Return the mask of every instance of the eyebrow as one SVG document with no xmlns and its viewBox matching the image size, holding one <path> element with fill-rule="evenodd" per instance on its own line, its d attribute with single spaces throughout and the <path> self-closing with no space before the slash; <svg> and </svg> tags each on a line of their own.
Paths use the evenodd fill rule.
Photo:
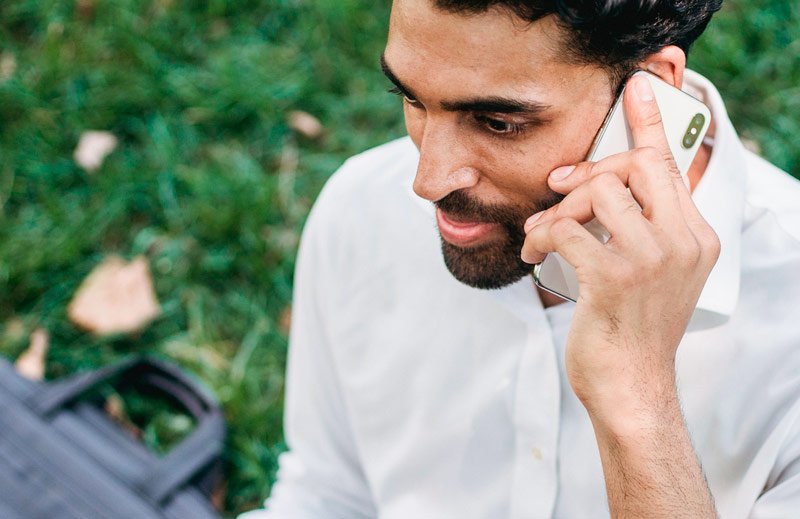
<svg viewBox="0 0 800 519">
<path fill-rule="evenodd" d="M 486 96 L 484 97 L 476 97 L 453 101 L 441 101 L 441 108 L 447 111 L 519 114 L 533 116 L 539 116 L 552 107 L 541 102 L 497 96 Z M 412 99 L 417 98 L 410 89 L 401 82 L 391 69 L 382 54 L 380 58 L 380 66 L 384 74 L 397 88 L 402 94 Z"/>
</svg>

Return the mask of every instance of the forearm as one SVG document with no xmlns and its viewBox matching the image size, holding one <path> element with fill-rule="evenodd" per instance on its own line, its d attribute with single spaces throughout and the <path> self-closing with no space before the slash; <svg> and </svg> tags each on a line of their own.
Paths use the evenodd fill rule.
<svg viewBox="0 0 800 519">
<path fill-rule="evenodd" d="M 683 418 L 676 393 L 672 391 L 653 402 L 628 409 L 627 405 L 607 407 L 609 413 L 595 412 L 592 419 L 602 461 L 611 516 L 615 518 L 642 517 L 652 518 L 665 517 L 717 518 L 714 503 L 705 478 L 694 450 Z"/>
</svg>

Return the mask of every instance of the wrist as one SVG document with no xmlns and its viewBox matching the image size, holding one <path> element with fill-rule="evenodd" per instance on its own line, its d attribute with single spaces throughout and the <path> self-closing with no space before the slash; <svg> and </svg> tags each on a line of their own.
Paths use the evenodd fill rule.
<svg viewBox="0 0 800 519">
<path fill-rule="evenodd" d="M 640 379 L 628 381 L 622 378 L 616 379 L 613 384 L 594 388 L 590 391 L 583 391 L 578 395 L 589 415 L 595 429 L 617 438 L 638 436 L 643 432 L 654 431 L 663 426 L 683 421 L 674 376 L 652 377 L 645 382 Z"/>
</svg>

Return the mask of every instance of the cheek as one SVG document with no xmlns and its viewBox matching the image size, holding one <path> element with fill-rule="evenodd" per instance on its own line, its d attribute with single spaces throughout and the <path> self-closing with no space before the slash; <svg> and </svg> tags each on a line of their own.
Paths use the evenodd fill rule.
<svg viewBox="0 0 800 519">
<path fill-rule="evenodd" d="M 571 165 L 581 162 L 585 159 L 595 135 L 606 114 L 593 111 L 582 117 L 575 116 L 560 124 L 539 129 L 526 140 L 510 145 L 496 146 L 491 151 L 486 150 L 485 156 L 489 158 L 487 170 L 492 172 L 491 182 L 505 200 L 511 201 L 523 207 L 530 204 L 532 200 L 544 200 L 554 195 L 547 182 L 549 173 L 560 166 Z"/>
</svg>

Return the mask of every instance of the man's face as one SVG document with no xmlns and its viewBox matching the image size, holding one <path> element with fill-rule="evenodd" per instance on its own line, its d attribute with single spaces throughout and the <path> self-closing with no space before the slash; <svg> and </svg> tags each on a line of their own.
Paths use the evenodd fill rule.
<svg viewBox="0 0 800 519">
<path fill-rule="evenodd" d="M 404 96 L 404 112 L 408 133 L 421 154 L 414 185 L 415 193 L 435 203 L 445 262 L 457 280 L 478 288 L 496 288 L 518 281 L 531 270 L 519 257 L 524 238 L 523 225 L 527 217 L 558 202 L 561 197 L 547 187 L 547 174 L 558 166 L 578 163 L 587 155 L 590 145 L 613 100 L 608 73 L 598 67 L 568 63 L 562 46 L 563 33 L 551 15 L 530 25 L 504 10 L 493 9 L 478 15 L 453 14 L 436 9 L 431 0 L 394 0 L 387 45 L 384 55 L 385 70 Z"/>
</svg>

